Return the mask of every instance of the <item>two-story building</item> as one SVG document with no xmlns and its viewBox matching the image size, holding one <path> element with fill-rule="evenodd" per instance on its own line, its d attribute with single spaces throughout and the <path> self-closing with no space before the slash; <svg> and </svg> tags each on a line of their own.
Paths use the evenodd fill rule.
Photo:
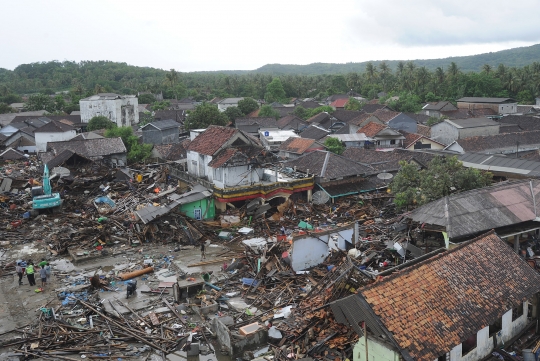
<svg viewBox="0 0 540 361">
<path fill-rule="evenodd" d="M 124 126 L 130 126 L 138 123 L 139 119 L 138 98 L 134 95 L 120 95 L 112 93 L 101 93 L 79 100 L 81 119 L 81 123 L 88 123 L 94 116 L 105 116 L 119 127 Z"/>
<path fill-rule="evenodd" d="M 191 142 L 187 149 L 187 165 L 189 180 L 196 182 L 200 180 L 211 188 L 216 199 L 216 207 L 222 211 L 226 209 L 226 203 L 230 202 L 243 201 L 256 198 L 269 199 L 277 197 L 288 198 L 292 193 L 306 192 L 309 200 L 313 186 L 313 177 L 306 176 L 296 177 L 291 177 L 281 172 L 275 167 L 269 167 L 265 165 L 274 161 L 274 155 L 266 150 L 257 139 L 238 129 L 216 126 L 211 126 L 204 130 L 191 131 Z M 179 173 L 178 178 L 185 176 Z"/>
</svg>

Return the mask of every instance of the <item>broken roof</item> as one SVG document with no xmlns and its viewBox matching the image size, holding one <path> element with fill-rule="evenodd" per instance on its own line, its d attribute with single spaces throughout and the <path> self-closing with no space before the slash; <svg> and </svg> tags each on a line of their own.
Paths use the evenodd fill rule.
<svg viewBox="0 0 540 361">
<path fill-rule="evenodd" d="M 449 237 L 454 239 L 474 235 L 487 230 L 518 224 L 523 222 L 535 220 L 540 213 L 540 204 L 536 204 L 540 194 L 540 180 L 532 179 L 498 183 L 491 186 L 450 195 L 419 207 L 406 216 L 416 222 L 429 224 L 444 227 Z"/>
<path fill-rule="evenodd" d="M 255 163 L 254 158 L 262 152 L 263 148 L 257 145 L 246 145 L 248 146 L 230 147 L 223 149 L 213 156 L 212 160 L 207 165 L 213 168 L 217 168 L 228 165 L 237 166 L 251 164 Z"/>
<path fill-rule="evenodd" d="M 432 257 L 359 290 L 357 295 L 352 295 L 368 303 L 371 311 L 376 316 L 387 331 L 386 335 L 397 345 L 401 353 L 410 360 L 429 361 L 436 359 L 495 321 L 511 308 L 517 306 L 536 293 L 540 291 L 540 275 L 524 261 L 492 231 L 450 250 Z"/>
<path fill-rule="evenodd" d="M 396 148 L 391 151 L 381 151 L 373 149 L 357 148 L 351 148 L 346 149 L 342 155 L 347 158 L 360 163 L 368 164 L 378 171 L 383 172 L 398 171 L 401 167 L 399 162 L 403 160 L 409 162 L 413 161 L 426 168 L 430 161 L 437 156 L 436 154 L 425 152 L 414 151 Z"/>
<path fill-rule="evenodd" d="M 328 151 L 324 151 L 316 150 L 317 151 L 310 152 L 298 158 L 285 162 L 286 166 L 298 169 L 300 171 L 305 173 L 314 174 L 319 177 L 329 179 L 327 180 L 351 176 L 370 174 L 374 172 L 374 169 L 366 165 L 360 164 L 351 160 Z"/>
</svg>

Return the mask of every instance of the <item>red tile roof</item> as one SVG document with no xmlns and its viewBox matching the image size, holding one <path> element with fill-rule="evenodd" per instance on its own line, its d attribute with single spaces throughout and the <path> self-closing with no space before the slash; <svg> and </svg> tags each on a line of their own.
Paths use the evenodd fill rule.
<svg viewBox="0 0 540 361">
<path fill-rule="evenodd" d="M 424 137 L 420 134 L 414 133 L 410 133 L 403 131 L 400 132 L 405 136 L 405 140 L 403 142 L 403 147 L 406 148 L 415 143 L 421 138 Z"/>
<path fill-rule="evenodd" d="M 280 151 L 291 152 L 291 153 L 302 154 L 308 149 L 315 143 L 314 139 L 301 138 L 291 137 L 281 144 L 279 148 Z"/>
<path fill-rule="evenodd" d="M 248 146 L 233 147 L 227 148 L 222 150 L 215 155 L 208 165 L 213 168 L 218 168 L 226 164 L 229 160 L 233 159 L 234 165 L 243 165 L 252 163 L 253 159 L 263 151 L 263 148 L 259 146 L 255 146 L 247 145 Z"/>
<path fill-rule="evenodd" d="M 349 99 L 338 99 L 336 100 L 329 105 L 336 108 L 343 108 L 348 103 Z"/>
<path fill-rule="evenodd" d="M 386 127 L 388 126 L 380 124 L 373 122 L 371 122 L 366 125 L 358 130 L 357 133 L 363 133 L 368 137 L 373 137 L 378 133 L 384 129 L 388 128 Z"/>
<path fill-rule="evenodd" d="M 359 290 L 359 294 L 367 301 L 386 329 L 390 332 L 402 351 L 408 352 L 412 359 L 420 361 L 432 361 L 463 342 L 469 337 L 498 319 L 506 312 L 540 291 L 540 275 L 526 263 L 503 241 L 492 231 L 460 246 L 405 269 L 369 286 Z"/>
<path fill-rule="evenodd" d="M 194 151 L 200 154 L 208 155 L 212 155 L 218 151 L 228 140 L 236 134 L 239 130 L 232 128 L 211 125 L 205 131 L 196 137 L 190 144 L 187 151 Z"/>
</svg>

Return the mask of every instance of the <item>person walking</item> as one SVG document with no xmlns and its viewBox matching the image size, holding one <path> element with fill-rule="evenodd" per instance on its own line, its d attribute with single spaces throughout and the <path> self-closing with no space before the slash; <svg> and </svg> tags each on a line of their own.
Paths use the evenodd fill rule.
<svg viewBox="0 0 540 361">
<path fill-rule="evenodd" d="M 19 260 L 16 265 L 16 272 L 18 276 L 18 284 L 21 285 L 23 284 L 22 281 L 23 276 L 24 272 L 23 267 L 22 269 L 21 263 Z"/>
<path fill-rule="evenodd" d="M 39 271 L 41 280 L 41 287 L 42 291 L 44 291 L 46 286 L 47 280 L 47 271 L 44 265 Z"/>
<path fill-rule="evenodd" d="M 206 256 L 205 251 L 206 247 L 204 242 L 202 242 L 201 245 L 201 260 L 206 259 Z"/>
<path fill-rule="evenodd" d="M 26 272 L 27 278 L 31 287 L 36 285 L 35 278 L 35 274 L 34 276 L 35 270 L 33 262 L 33 261 L 29 260 L 26 268 Z"/>
</svg>

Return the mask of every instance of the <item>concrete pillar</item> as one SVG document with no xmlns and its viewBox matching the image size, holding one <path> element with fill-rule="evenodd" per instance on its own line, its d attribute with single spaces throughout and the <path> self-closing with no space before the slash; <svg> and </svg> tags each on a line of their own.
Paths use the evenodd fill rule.
<svg viewBox="0 0 540 361">
<path fill-rule="evenodd" d="M 519 242 L 520 236 L 519 234 L 514 236 L 514 250 L 519 256 L 519 249 L 520 251 Z"/>
<path fill-rule="evenodd" d="M 308 189 L 310 190 L 307 190 L 307 198 L 308 202 L 312 202 L 312 189 Z"/>
</svg>

